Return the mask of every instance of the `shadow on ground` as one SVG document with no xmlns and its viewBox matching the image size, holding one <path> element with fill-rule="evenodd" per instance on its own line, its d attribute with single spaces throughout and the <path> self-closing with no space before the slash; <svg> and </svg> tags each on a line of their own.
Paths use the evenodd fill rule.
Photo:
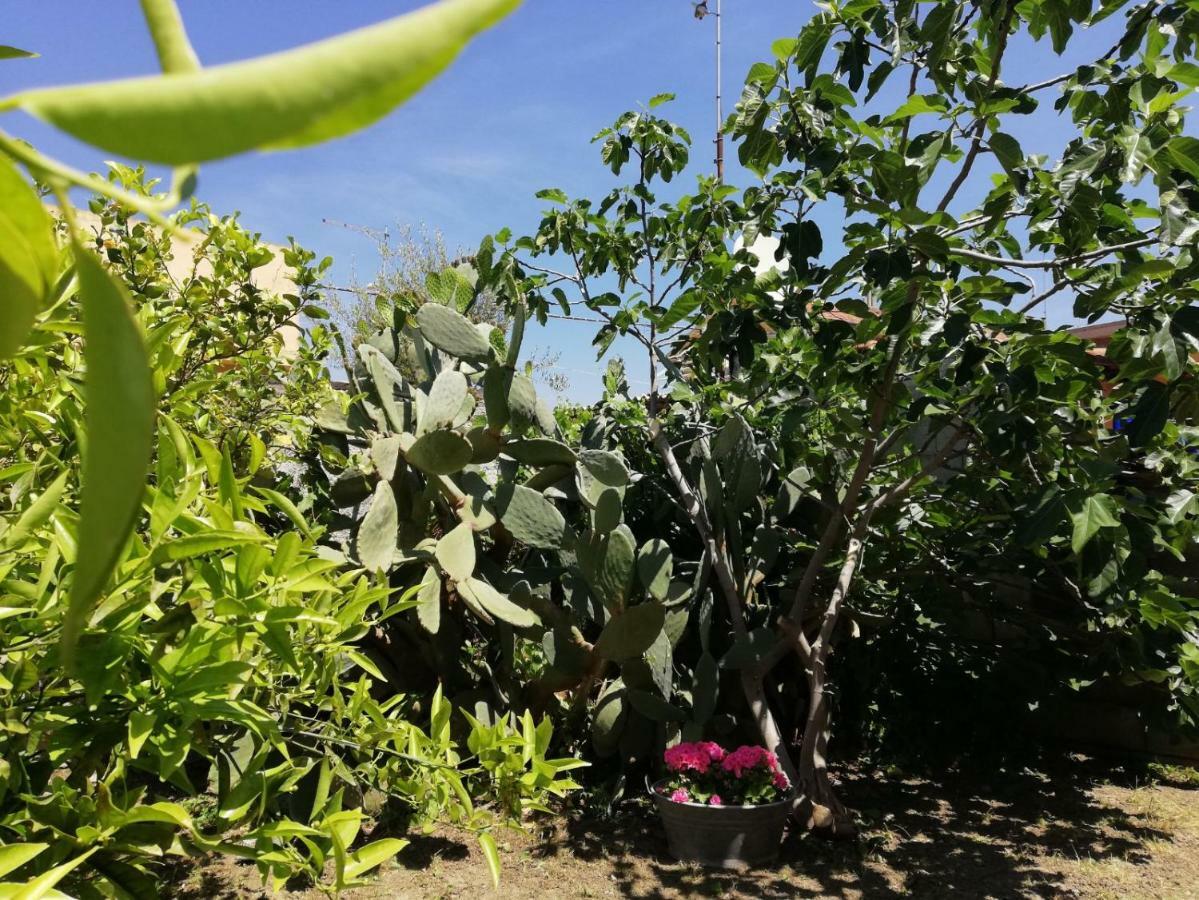
<svg viewBox="0 0 1199 900">
<path fill-rule="evenodd" d="M 660 825 L 648 802 L 628 801 L 614 819 L 576 816 L 546 820 L 527 834 L 497 832 L 503 864 L 502 884 L 496 892 L 474 835 L 446 827 L 426 836 L 409 832 L 410 845 L 366 886 L 346 892 L 347 900 L 405 897 L 478 898 L 626 897 L 644 900 L 702 896 L 772 898 L 997 897 L 1188 896 L 1199 856 L 1199 818 L 1189 812 L 1199 797 L 1193 791 L 1158 787 L 1139 792 L 1144 783 L 1073 759 L 1062 759 L 1051 769 L 923 776 L 858 767 L 840 770 L 842 796 L 859 817 L 861 832 L 856 839 L 834 842 L 798 832 L 787 837 L 777 867 L 749 872 L 723 872 L 680 864 L 669 857 Z M 253 866 L 213 856 L 201 864 L 178 868 L 165 895 L 193 900 L 267 898 Z M 286 893 L 305 900 L 322 896 L 317 887 Z"/>
<path fill-rule="evenodd" d="M 1150 861 L 1144 844 L 1171 836 L 1140 823 L 1136 817 L 1093 800 L 1088 791 L 1094 782 L 1088 770 L 1075 764 L 1052 773 L 1000 773 L 984 782 L 977 777 L 933 780 L 857 770 L 842 773 L 843 796 L 862 819 L 862 832 L 856 840 L 833 842 L 803 834 L 790 834 L 783 845 L 777 869 L 750 873 L 721 872 L 681 865 L 669 857 L 659 825 L 648 809 L 607 822 L 576 818 L 565 823 L 567 840 L 553 839 L 538 844 L 533 854 L 551 858 L 566 852 L 585 860 L 604 861 L 622 896 L 652 900 L 674 896 L 853 897 L 1018 897 L 1071 894 L 1060 876 L 1042 866 L 1046 856 L 1099 860 L 1114 857 L 1133 863 Z"/>
</svg>

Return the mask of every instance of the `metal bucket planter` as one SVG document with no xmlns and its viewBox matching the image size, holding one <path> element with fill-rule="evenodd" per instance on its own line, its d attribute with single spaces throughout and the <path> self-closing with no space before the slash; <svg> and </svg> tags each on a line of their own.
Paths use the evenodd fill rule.
<svg viewBox="0 0 1199 900">
<path fill-rule="evenodd" d="M 657 782 L 650 790 L 666 831 L 669 849 L 672 855 L 681 861 L 728 869 L 741 869 L 769 864 L 777 858 L 784 826 L 792 806 L 792 798 L 755 806 L 712 806 L 698 803 L 673 801 L 659 791 L 663 782 Z"/>
</svg>

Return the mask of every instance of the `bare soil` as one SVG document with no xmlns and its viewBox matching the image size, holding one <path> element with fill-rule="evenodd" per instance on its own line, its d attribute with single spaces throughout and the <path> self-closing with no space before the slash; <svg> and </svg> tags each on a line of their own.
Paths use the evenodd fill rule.
<svg viewBox="0 0 1199 900">
<path fill-rule="evenodd" d="M 987 779 L 950 776 L 934 780 L 863 768 L 841 771 L 842 795 L 861 817 L 861 833 L 856 840 L 832 842 L 798 832 L 787 837 L 775 868 L 742 873 L 707 870 L 677 863 L 668 856 L 661 830 L 649 807 L 630 802 L 616 819 L 573 817 L 521 833 L 499 834 L 504 877 L 498 892 L 493 890 L 487 868 L 472 836 L 448 830 L 412 838 L 412 843 L 367 886 L 342 895 L 353 898 L 551 898 L 804 897 L 863 898 L 913 896 L 924 898 L 1026 897 L 1199 899 L 1199 790 L 1184 783 L 1148 783 L 1073 761 L 1052 772 L 999 772 Z M 186 871 L 170 892 L 173 897 L 231 900 L 267 897 L 253 866 L 214 857 Z M 286 892 L 286 900 L 306 900 L 322 896 L 315 888 Z"/>
</svg>

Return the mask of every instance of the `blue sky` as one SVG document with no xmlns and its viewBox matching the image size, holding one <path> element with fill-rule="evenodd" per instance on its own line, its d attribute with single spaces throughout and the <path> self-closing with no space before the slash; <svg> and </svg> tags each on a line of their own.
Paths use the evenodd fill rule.
<svg viewBox="0 0 1199 900">
<path fill-rule="evenodd" d="M 331 280 L 343 282 L 374 267 L 372 246 L 366 239 L 325 219 L 378 228 L 420 222 L 441 229 L 450 245 L 476 246 L 480 237 L 508 224 L 517 234 L 535 229 L 542 203 L 532 196 L 542 187 L 558 186 L 573 196 L 600 196 L 614 184 L 589 139 L 622 112 L 665 90 L 678 96 L 664 112 L 691 130 L 694 172 L 710 171 L 713 100 L 712 20 L 695 21 L 689 0 L 528 0 L 516 14 L 472 44 L 452 68 L 412 101 L 367 131 L 336 142 L 295 152 L 251 155 L 203 167 L 197 193 L 219 212 L 241 211 L 244 223 L 278 243 L 290 236 L 337 261 Z M 11 5 L 0 27 L 0 42 L 38 51 L 42 58 L 0 63 L 0 94 L 30 86 L 120 77 L 156 71 L 153 49 L 133 0 L 96 5 L 52 0 Z M 279 50 L 379 21 L 422 5 L 414 0 L 179 0 L 200 60 L 207 66 Z M 808 0 L 724 0 L 724 53 L 726 110 L 731 109 L 748 66 L 769 56 L 773 39 L 794 35 L 816 9 Z M 572 381 L 567 397 L 586 402 L 599 396 L 599 364 L 590 345 L 594 325 L 555 322 L 530 336 L 535 346 L 560 351 L 559 364 Z M 1013 43 L 1005 71 L 1011 80 L 1033 81 L 1058 74 L 1110 47 L 1121 16 L 1082 36 L 1058 59 L 1046 44 Z M 19 113 L 7 116 L 3 127 L 73 165 L 99 171 L 105 156 Z M 1052 92 L 1045 92 L 1042 111 L 1011 128 L 1027 152 L 1057 153 L 1071 131 L 1050 109 Z M 742 187 L 753 182 L 735 166 L 735 151 L 727 180 Z M 1049 313 L 1052 320 L 1067 320 L 1069 301 Z M 836 210 L 829 209 L 821 226 L 836 228 Z M 895 105 L 894 84 L 876 102 Z"/>
</svg>

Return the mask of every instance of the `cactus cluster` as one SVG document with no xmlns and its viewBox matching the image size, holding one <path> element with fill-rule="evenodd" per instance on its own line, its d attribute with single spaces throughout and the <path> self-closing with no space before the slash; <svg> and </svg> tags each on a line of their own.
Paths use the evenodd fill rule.
<svg viewBox="0 0 1199 900">
<path fill-rule="evenodd" d="M 671 547 L 657 538 L 638 545 L 624 519 L 624 495 L 635 477 L 620 454 L 599 446 L 568 447 L 549 407 L 539 399 L 529 369 L 517 366 L 525 323 L 522 310 L 512 311 L 508 331 L 469 320 L 477 276 L 472 270 L 454 269 L 436 275 L 445 302 L 427 302 L 413 312 L 395 311 L 395 325 L 358 346 L 348 388 L 321 416 L 324 467 L 332 472 L 329 494 L 346 527 L 345 553 L 397 590 L 414 589 L 415 608 L 402 614 L 400 626 L 418 626 L 425 642 L 458 641 L 467 633 L 481 633 L 500 648 L 518 638 L 539 644 L 546 662 L 536 681 L 502 691 L 504 701 L 536 706 L 567 690 L 586 698 L 598 685 L 607 684 L 593 718 L 594 743 L 601 752 L 613 747 L 630 715 L 680 722 L 685 715 L 669 703 L 673 692 L 672 648 L 686 623 L 692 586 L 673 579 Z"/>
</svg>

